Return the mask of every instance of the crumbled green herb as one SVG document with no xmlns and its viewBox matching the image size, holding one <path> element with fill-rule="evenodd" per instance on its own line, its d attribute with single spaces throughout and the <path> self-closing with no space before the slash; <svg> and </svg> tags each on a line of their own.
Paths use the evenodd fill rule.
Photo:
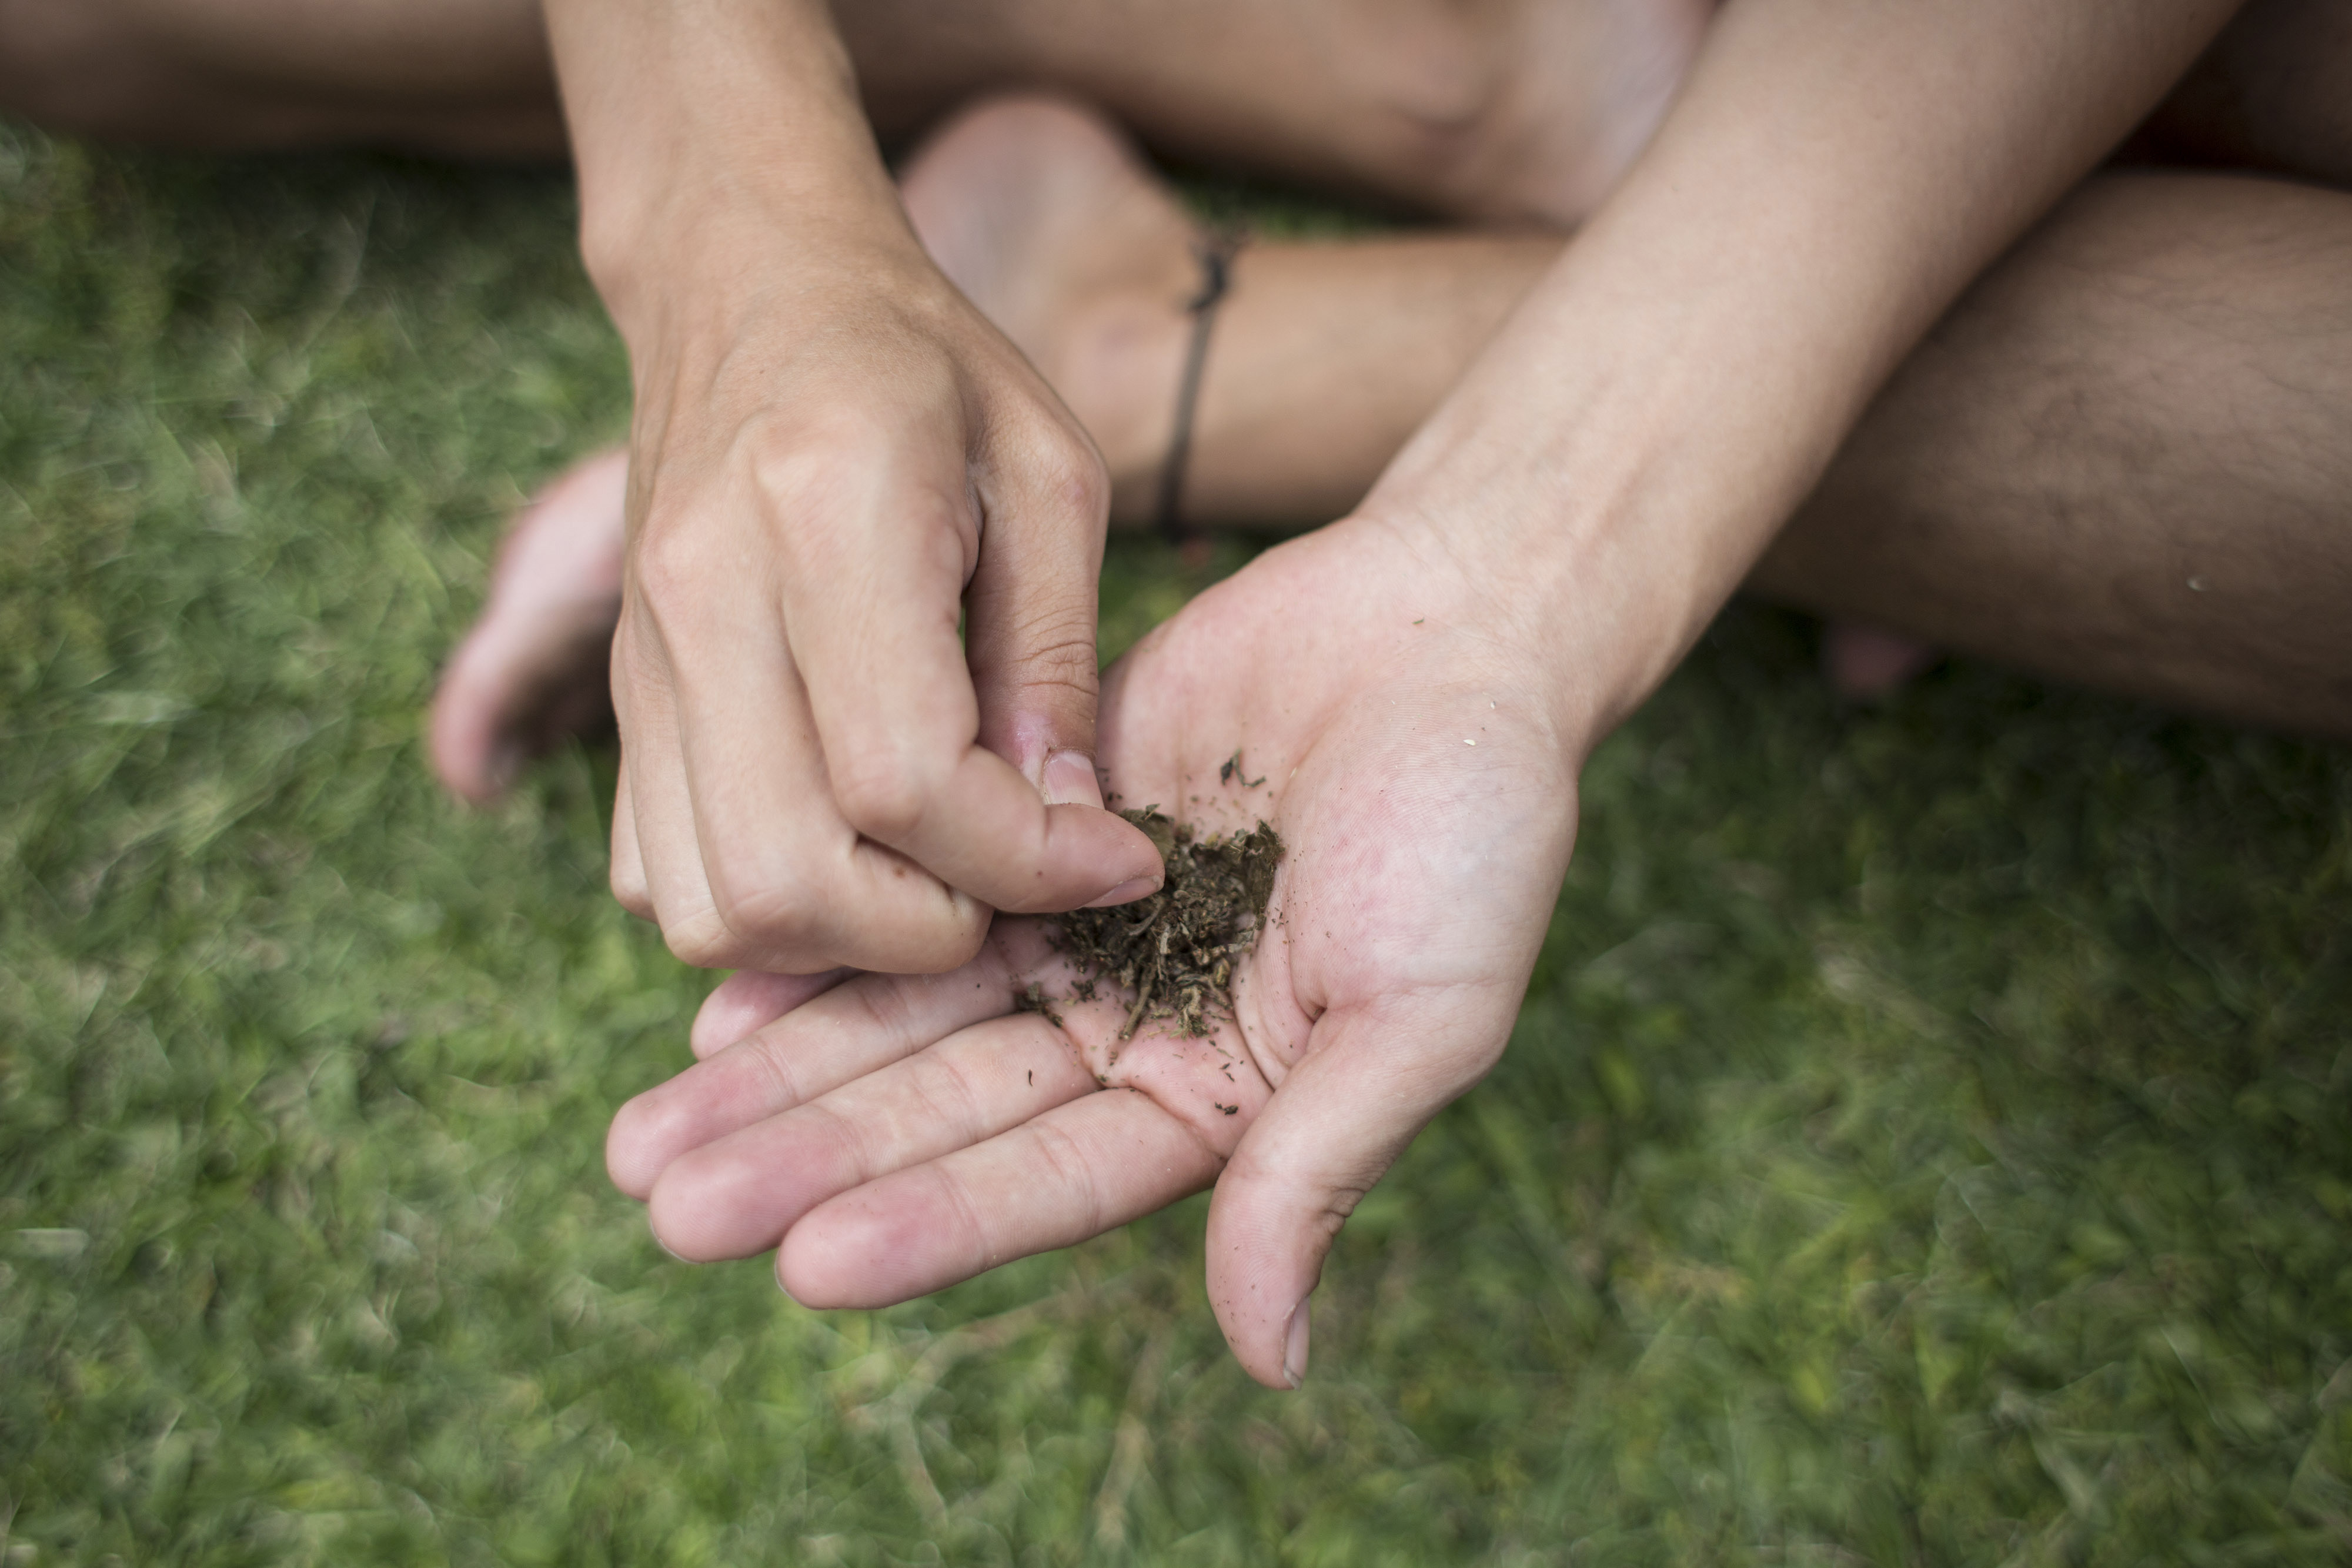
<svg viewBox="0 0 2352 1568">
<path fill-rule="evenodd" d="M 1162 887 L 1145 900 L 1106 909 L 1075 911 L 1058 918 L 1060 948 L 1081 970 L 1080 988 L 1090 997 L 1098 982 L 1108 981 L 1134 998 L 1119 1039 L 1129 1039 L 1146 1020 L 1171 1019 L 1181 1034 L 1204 1038 L 1230 1012 L 1233 962 L 1253 946 L 1262 927 L 1283 847 L 1275 828 L 1263 822 L 1244 834 L 1196 838 L 1190 825 L 1173 821 L 1153 806 L 1121 813 L 1150 835 L 1160 852 L 1166 873 Z"/>
</svg>

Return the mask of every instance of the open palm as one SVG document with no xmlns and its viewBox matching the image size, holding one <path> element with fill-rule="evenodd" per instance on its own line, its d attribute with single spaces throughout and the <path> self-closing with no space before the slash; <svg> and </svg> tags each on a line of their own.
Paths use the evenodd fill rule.
<svg viewBox="0 0 2352 1568">
<path fill-rule="evenodd" d="M 1306 1301 L 1343 1219 L 1428 1118 L 1491 1067 L 1507 1036 L 1570 851 L 1580 735 L 1564 734 L 1548 660 L 1493 625 L 1490 603 L 1448 560 L 1387 526 L 1357 519 L 1271 550 L 1152 633 L 1106 677 L 1099 755 L 1119 804 L 1153 804 L 1208 832 L 1274 822 L 1287 845 L 1260 942 L 1236 969 L 1232 1016 L 1203 1040 L 1149 1022 L 1126 1041 L 1127 998 L 1082 1000 L 1045 922 L 1000 916 L 980 957 L 952 974 L 817 981 L 741 976 L 714 995 L 698 1044 L 725 1047 L 622 1110 L 608 1147 L 614 1179 L 650 1203 L 656 1235 L 688 1259 L 747 1256 L 776 1247 L 782 1287 L 812 1306 L 878 1305 L 925 1293 L 1014 1258 L 1081 1240 L 1214 1183 L 1207 1276 L 1213 1304 L 1239 1358 L 1261 1382 L 1295 1384 L 1307 1361 Z M 1034 984 L 1051 1013 L 1015 1007 Z"/>
</svg>

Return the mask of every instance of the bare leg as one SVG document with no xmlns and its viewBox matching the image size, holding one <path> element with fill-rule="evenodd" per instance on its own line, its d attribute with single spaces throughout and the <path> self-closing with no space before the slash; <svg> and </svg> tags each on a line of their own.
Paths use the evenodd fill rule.
<svg viewBox="0 0 2352 1568">
<path fill-rule="evenodd" d="M 1563 220 L 1580 211 L 1664 101 L 1707 7 L 1663 5 L 1638 37 L 1604 37 L 1575 2 L 1449 5 L 1399 0 L 1379 26 L 1334 29 L 1328 5 L 1160 8 L 1129 16 L 1091 0 L 1006 0 L 958 11 L 954 28 L 902 0 L 873 0 L 845 14 L 877 118 L 889 129 L 918 123 L 947 99 L 992 79 L 1059 80 L 1121 104 L 1167 147 L 1326 179 L 1460 213 L 1532 213 Z M 1331 516 L 1476 349 L 1546 252 L 1522 241 L 1503 262 L 1465 267 L 1453 240 L 1304 256 L 1266 247 L 1244 264 L 1249 285 L 1226 313 L 1214 364 L 1230 364 L 1236 341 L 1276 350 L 1255 379 L 1213 374 L 1202 402 L 1202 443 L 1189 493 L 1202 518 Z M 236 103 L 266 102 L 254 83 L 293 84 L 296 113 L 260 133 L 226 113 L 212 122 L 233 138 L 333 135 L 463 145 L 472 122 L 442 108 L 508 97 L 491 119 L 548 120 L 551 103 L 535 25 L 512 0 L 466 7 L 341 8 L 314 0 L 0 0 L 0 100 L 25 106 L 28 79 L 62 101 L 58 61 L 115 62 L 90 50 L 91 20 L 148 27 L 137 79 L 195 60 L 236 87 Z M 2207 157 L 2254 158 L 2313 175 L 2339 172 L 2347 134 L 2340 17 L 2320 0 L 2257 0 L 2151 130 L 2152 140 Z M 1122 515 L 1133 516 L 1164 426 L 1175 343 L 1111 289 L 1092 287 L 1093 305 L 1022 329 L 1098 431 L 1122 473 Z M 1791 598 L 1910 624 L 1907 604 L 1874 604 L 1866 585 L 1790 582 L 1788 566 L 1832 497 L 1846 496 L 1835 527 L 1858 526 L 1842 476 L 1872 451 L 1865 434 L 1759 580 Z M 1582 57 L 1642 87 L 1632 102 L 1515 67 L 1537 26 L 1569 34 L 1585 26 Z M 1345 384 L 1313 385 L 1315 357 L 1340 328 L 1377 365 L 1350 362 Z M 430 57 L 467 25 L 495 43 L 452 77 Z M 593 486 L 569 486 L 535 517 L 593 514 Z M 1139 268 L 1162 302 L 1175 267 L 1165 251 Z M 426 113 L 424 131 L 369 131 L 403 105 Z M 392 29 L 369 48 L 351 48 L 352 17 Z M 393 37 L 401 16 L 422 18 L 427 49 Z M 318 37 L 328 37 L 340 69 L 365 78 L 318 74 Z M 1072 328 L 1124 311 L 1130 323 L 1116 334 Z M 1872 422 L 1873 431 L 1918 378 L 1906 371 Z M 976 289 L 987 290 L 984 246 L 966 251 Z M 1323 417 L 1304 437 L 1279 416 L 1304 409 Z M 259 17 L 271 49 L 239 53 Z M 530 141 L 508 129 L 489 137 L 498 151 Z M 1006 299 L 1007 319 L 1035 309 Z"/>
<path fill-rule="evenodd" d="M 538 0 L 0 0 L 0 110 L 76 133 L 203 148 L 260 149 L 334 143 L 366 143 L 435 153 L 503 158 L 561 158 L 565 143 Z"/>
<path fill-rule="evenodd" d="M 1171 192 L 1100 118 L 1057 100 L 1025 99 L 992 102 L 956 119 L 908 166 L 901 192 L 919 234 L 946 273 L 1027 352 L 1097 438 L 1113 476 L 1112 521 L 1131 527 L 1150 518 L 1191 327 L 1181 306 L 1201 286 L 1198 226 Z M 1233 262 L 1234 287 L 1219 312 L 1197 412 L 1185 517 L 1197 523 L 1297 529 L 1327 521 L 1349 508 L 1559 248 L 1556 238 L 1454 235 L 1332 245 L 1252 245 Z"/>
<path fill-rule="evenodd" d="M 904 136 L 991 83 L 1055 83 L 1117 107 L 1161 147 L 1198 158 L 1299 176 L 1441 212 L 1568 223 L 1590 209 L 1650 135 L 1687 67 L 1713 0 L 1205 0 L 1135 8 L 1097 0 L 979 0 L 952 7 L 906 0 L 842 0 L 838 9 L 874 117 L 886 137 Z M 359 142 L 475 157 L 558 157 L 564 139 L 537 0 L 0 0 L 0 110 L 85 133 L 194 146 L 244 148 Z M 457 793 L 478 800 L 497 794 L 522 756 L 597 706 L 598 665 L 583 653 L 582 614 L 611 599 L 621 512 L 618 465 L 598 457 L 550 487 L 517 521 L 484 615 L 444 678 L 431 727 L 436 768 Z M 1243 497 L 1287 475 L 1290 507 L 1346 492 L 1346 475 L 1394 444 L 1390 419 L 1341 422 L 1355 445 L 1325 450 L 1319 470 L 1290 473 L 1276 460 L 1239 479 Z M 1388 302 L 1402 312 L 1431 307 L 1436 296 L 1409 290 Z M 1310 352 L 1326 325 L 1299 322 L 1294 346 Z M 1146 420 L 1119 436 L 1139 448 L 1160 438 Z M 1115 375 L 1131 355 L 1099 355 Z M 1213 410 L 1239 413 L 1222 393 Z"/>
<path fill-rule="evenodd" d="M 1131 6 L 1108 0 L 837 0 L 835 8 L 877 128 L 887 141 L 911 136 L 953 106 L 986 90 L 1018 86 L 1055 88 L 1108 106 L 1154 146 L 1181 155 L 1322 183 L 1457 216 L 1573 222 L 1592 207 L 1653 132 L 1685 73 L 1717 0 L 1202 0 Z M 0 110 L 80 133 L 215 148 L 362 142 L 456 154 L 546 157 L 562 153 L 563 131 L 537 0 L 0 0 Z"/>
<path fill-rule="evenodd" d="M 1974 653 L 2121 692 L 2284 727 L 2352 734 L 2352 196 L 2251 178 L 2138 175 L 2095 180 L 1971 293 L 1881 395 L 1815 496 L 1750 579 L 1758 592 L 1823 612 L 1858 616 Z"/>
<path fill-rule="evenodd" d="M 989 106 L 953 123 L 908 165 L 902 190 L 919 235 L 950 277 L 1028 353 L 1094 434 L 1111 467 L 1114 523 L 1131 526 L 1148 519 L 1170 432 L 1186 329 L 1181 305 L 1197 287 L 1194 224 L 1104 121 L 1060 103 L 1031 99 Z M 1559 247 L 1557 239 L 1453 235 L 1339 246 L 1264 246 L 1244 252 L 1201 402 L 1186 517 L 1210 525 L 1307 528 L 1347 511 Z M 589 458 L 547 488 L 519 518 L 503 550 L 488 606 L 444 676 L 428 728 L 436 769 L 454 793 L 479 802 L 501 792 L 520 761 L 603 711 L 604 651 L 618 597 L 626 467 L 610 453 Z M 1330 371 L 1379 360 L 1382 371 L 1336 385 Z"/>
<path fill-rule="evenodd" d="M 432 708 L 427 739 L 436 772 L 453 793 L 478 804 L 493 799 L 509 785 L 526 761 L 569 736 L 610 723 L 609 651 L 622 593 L 627 456 L 609 450 L 580 463 L 547 487 L 516 517 L 500 547 L 486 609 L 446 666 Z"/>
<path fill-rule="evenodd" d="M 877 125 L 888 135 L 909 133 L 980 91 L 1012 88 L 1053 89 L 1102 106 L 1157 151 L 1350 191 L 1460 217 L 1574 223 L 1591 209 L 1655 130 L 1696 52 L 1716 0 L 1202 0 L 1131 6 L 1097 0 L 999 0 L 968 8 L 961 26 L 949 29 L 929 0 L 839 0 L 835 6 Z"/>
</svg>

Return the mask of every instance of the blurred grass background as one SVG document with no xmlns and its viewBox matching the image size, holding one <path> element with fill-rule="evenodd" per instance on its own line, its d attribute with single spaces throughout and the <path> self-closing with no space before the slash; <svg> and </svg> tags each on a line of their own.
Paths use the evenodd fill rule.
<svg viewBox="0 0 2352 1568">
<path fill-rule="evenodd" d="M 2352 756 L 1952 667 L 1876 711 L 1841 711 L 1814 679 L 1802 623 L 1740 608 L 1591 767 L 1580 852 L 1506 1064 L 1426 1134 L 1346 1231 L 1320 1294 L 1313 1381 L 1295 1397 L 1259 1392 L 1230 1364 L 1201 1292 L 1202 1203 L 891 1312 L 811 1314 L 779 1297 L 762 1263 L 695 1270 L 665 1260 L 600 1170 L 609 1109 L 675 1069 L 706 977 L 684 971 L 602 889 L 610 756 L 574 750 L 487 816 L 453 810 L 429 782 L 417 737 L 437 662 L 477 603 L 503 515 L 557 465 L 624 428 L 625 363 L 572 258 L 562 179 L 354 158 L 219 162 L 122 156 L 0 129 L 0 1566 L 53 1563 L 2344 1563 L 2352 1550 Z M 1125 542 L 1106 577 L 1106 643 L 1121 646 L 1198 586 L 1154 545 Z"/>
</svg>

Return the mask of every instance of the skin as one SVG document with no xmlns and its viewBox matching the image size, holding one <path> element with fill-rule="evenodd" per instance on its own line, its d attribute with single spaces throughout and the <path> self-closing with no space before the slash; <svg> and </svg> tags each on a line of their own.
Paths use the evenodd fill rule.
<svg viewBox="0 0 2352 1568">
<path fill-rule="evenodd" d="M 2106 176 L 2084 185 L 1962 301 L 1883 392 L 1827 476 L 1749 575 L 1751 591 L 1820 613 L 1889 622 L 1957 651 L 2183 709 L 2308 734 L 2352 737 L 2352 538 L 2342 521 L 2352 489 L 2352 454 L 2326 434 L 2351 419 L 2352 196 L 2284 180 L 2144 172 Z"/>
<path fill-rule="evenodd" d="M 1652 687 L 1813 486 L 1886 375 L 1969 280 L 2152 107 L 2226 18 L 2222 5 L 1882 6 L 1823 0 L 1744 0 L 1720 21 L 1666 127 L 1347 523 L 1268 556 L 1182 616 L 1113 679 L 1103 732 L 1121 786 L 1129 712 L 1164 729 L 1200 711 L 1218 716 L 1220 760 L 1236 713 L 1265 725 L 1265 753 L 1298 758 L 1277 806 L 1294 851 L 1276 896 L 1286 913 L 1347 912 L 1323 950 L 1255 968 L 1241 1047 L 1273 1092 L 1225 1152 L 1211 1219 L 1210 1294 L 1243 1364 L 1276 1385 L 1304 1372 L 1306 1300 L 1332 1230 L 1398 1146 L 1498 1050 L 1573 831 L 1572 778 L 1589 745 Z M 780 382 L 796 404 L 882 411 L 847 432 L 861 464 L 904 457 L 934 504 L 912 542 L 940 552 L 914 595 L 934 619 L 889 646 L 935 653 L 951 542 L 974 582 L 1003 530 L 971 527 L 1006 429 L 1010 465 L 1054 470 L 1059 427 L 922 275 L 891 225 L 838 49 L 806 10 L 713 6 L 648 20 L 583 3 L 551 16 L 584 186 L 587 252 L 639 365 L 641 404 L 631 582 L 647 582 L 639 694 L 615 666 L 633 789 L 643 887 L 617 879 L 693 953 L 756 952 L 816 969 L 846 941 L 975 943 L 969 910 L 889 900 L 920 872 L 961 888 L 967 869 L 921 833 L 924 805 L 975 749 L 1024 756 L 1019 724 L 997 725 L 988 628 L 979 627 L 972 710 L 916 715 L 916 789 L 844 788 L 824 722 L 845 640 L 822 632 L 827 605 L 789 602 L 796 579 L 739 570 L 792 559 L 856 590 L 863 544 L 791 536 L 826 485 L 754 497 L 772 476 L 822 472 L 843 431 L 775 430 L 760 405 Z M 958 1154 L 902 1150 L 784 1228 L 786 1271 L 808 1226 L 842 1299 L 877 1299 L 985 1266 L 915 1174 Z M 968 1123 L 976 1152 L 1013 1137 L 1009 1160 L 969 1166 L 966 1194 L 1018 1219 L 1004 1245 L 1073 1240 L 1153 1197 L 1054 1179 L 1087 1167 L 1087 1143 Z M 1442 941 L 1465 916 L 1419 929 L 1393 894 L 1395 861 L 1478 872 L 1461 891 L 1502 908 L 1499 970 L 1447 965 Z M 782 801 L 727 798 L 744 768 L 782 768 L 772 753 L 730 751 L 724 716 L 740 697 L 794 715 L 784 672 L 807 681 L 808 722 L 778 743 L 804 756 L 821 736 L 825 775 L 790 774 Z M 1424 751 L 1481 690 L 1513 704 L 1494 772 L 1441 773 Z M 826 789 L 846 829 L 764 863 L 735 837 L 778 803 L 819 819 Z M 699 534 L 730 566 L 725 588 L 813 628 L 782 635 L 673 588 L 709 564 L 677 540 Z M 1523 901 L 1487 841 L 1458 838 L 1474 804 L 1502 819 L 1543 885 Z M 1196 1144 L 1176 1091 L 1033 1107 L 1035 1126 L 1142 1098 Z M 698 661 L 747 647 L 763 686 L 696 691 Z M 1020 526 L 1067 549 L 1069 486 L 1045 484 Z M 814 927 L 792 912 L 811 885 L 881 913 Z M 1295 660 L 1297 714 L 1250 707 L 1269 660 Z M 1318 604 L 1363 605 L 1377 629 L 1283 626 Z M 886 1081 L 845 1125 L 875 1131 L 908 1103 Z M 1473 626 L 1472 643 L 1405 637 L 1398 612 L 1434 597 L 1417 631 Z M 745 982 L 725 1009 L 790 1000 L 805 982 Z M 668 1224 L 697 1210 L 692 1163 L 656 1206 Z M 1045 862 L 1051 818 L 989 844 Z M 831 510 L 835 518 L 925 513 L 924 495 Z M 866 887 L 841 869 L 877 841 L 898 852 Z M 1176 738 L 1138 769 L 1202 768 Z M 1209 648 L 1237 637 L 1255 656 L 1223 675 Z M 1008 594 L 1068 595 L 1042 578 L 1007 571 Z M 850 349 L 836 361 L 803 348 L 822 327 Z M 824 307 L 800 336 L 781 327 L 803 300 Z M 1245 607 L 1250 631 L 1215 624 L 1217 603 Z M 866 1226 L 823 1244 L 829 1213 Z M 754 308 L 747 278 L 787 286 Z M 887 1255 L 850 1246 L 857 1235 L 892 1239 Z M 1385 727 L 1375 710 L 1391 695 L 1409 705 Z M 615 1131 L 616 1171 L 641 1154 Z M 997 951 L 1024 963 L 1012 929 Z"/>
<path fill-rule="evenodd" d="M 612 674 L 625 770 L 614 823 L 613 885 L 625 905 L 659 921 L 674 951 L 689 963 L 799 971 L 845 964 L 907 972 L 956 967 L 978 949 L 992 909 L 1049 909 L 1141 896 L 1160 881 L 1150 841 L 1101 807 L 1093 771 L 1093 607 L 1107 481 L 1090 441 L 1031 366 L 937 270 L 909 229 L 858 109 L 846 58 L 820 7 L 801 4 L 648 9 L 603 3 L 560 5 L 549 14 L 583 191 L 583 253 L 631 351 L 635 387 L 627 562 Z"/>
<path fill-rule="evenodd" d="M 1173 763 L 1199 773 L 1231 752 L 1234 714 L 1256 720 L 1264 668 L 1304 686 L 1295 723 L 1244 735 L 1291 791 L 1274 819 L 1293 848 L 1276 898 L 1298 943 L 1301 913 L 1348 912 L 1290 990 L 1296 1014 L 1272 1007 L 1278 968 L 1249 1005 L 1270 1022 L 1250 1054 L 1275 1090 L 1217 1174 L 1209 1241 L 1209 1294 L 1238 1358 L 1262 1382 L 1287 1386 L 1305 1372 L 1306 1302 L 1336 1226 L 1415 1129 L 1489 1065 L 1507 1030 L 1573 837 L 1573 776 L 1589 747 L 1661 679 L 1818 478 L 1883 378 L 1969 280 L 2146 112 L 2225 19 L 2225 7 L 2186 5 L 2114 15 L 2024 5 L 1969 7 L 1965 16 L 1793 0 L 1727 13 L 1659 139 L 1347 522 L 1266 556 L 1176 618 L 1114 677 L 1106 731 L 1163 734 L 1178 748 L 1192 715 L 1220 715 L 1215 741 Z M 939 1155 L 829 1197 L 784 1232 L 785 1279 L 806 1226 L 832 1267 L 820 1299 L 876 1301 L 944 1283 L 998 1260 L 940 1204 Z M 1055 1171 L 1094 1168 L 1085 1150 L 1035 1136 L 970 1168 L 969 1212 L 1043 1205 L 1018 1233 L 1053 1246 L 1126 1217 L 1130 1207 Z M 1481 695 L 1514 705 L 1494 767 L 1430 791 L 1427 755 Z M 1402 863 L 1459 887 L 1443 925 L 1477 919 L 1489 969 L 1398 909 Z M 701 1201 L 691 1164 L 667 1195 L 668 1146 L 645 1148 L 626 1112 L 609 1151 L 625 1181 L 654 1165 L 657 1209 L 690 1213 Z M 1453 641 L 1412 643 L 1411 608 L 1435 591 L 1439 626 L 1471 628 L 1475 658 Z M 1330 641 L 1297 606 L 1366 606 Z M 694 1110 L 728 1091 L 709 1079 L 674 1096 Z M 1223 677 L 1213 650 L 1237 637 L 1249 654 Z M 786 1137 L 768 1151 L 782 1168 L 797 1145 Z M 1338 983 L 1349 953 L 1372 962 Z M 1524 891 L 1511 867 L 1539 868 Z M 829 1234 L 843 1214 L 865 1229 Z"/>
<path fill-rule="evenodd" d="M 1055 1002 L 1061 1026 L 1006 1006 L 1031 981 L 1066 999 L 1074 979 L 1033 920 L 1002 919 L 976 961 L 943 977 L 858 976 L 757 1029 L 622 1111 L 607 1148 L 615 1181 L 646 1199 L 664 1245 L 694 1260 L 777 1252 L 780 1282 L 812 1306 L 874 1305 L 925 1292 L 1015 1256 L 1071 1243 L 1222 1179 L 1211 1229 L 1212 1297 L 1226 1322 L 1272 1320 L 1277 1333 L 1251 1370 L 1281 1386 L 1305 1375 L 1309 1273 L 1347 1211 L 1426 1118 L 1491 1067 L 1513 1019 L 1571 847 L 1577 738 L 1558 731 L 1546 651 L 1488 630 L 1489 592 L 1423 538 L 1360 519 L 1281 546 L 1148 637 L 1108 677 L 1104 758 L 1127 799 L 1189 801 L 1193 819 L 1229 830 L 1271 820 L 1290 844 L 1262 943 L 1239 967 L 1233 1020 L 1207 1043 L 1147 1029 L 1121 1048 L 1124 1001 Z M 715 994 L 697 1035 L 709 1041 L 764 1010 L 753 977 L 739 977 Z M 1220 1268 L 1219 1259 L 1286 1249 L 1300 1233 L 1317 1238 L 1313 1256 L 1279 1270 Z M 1237 740 L 1266 783 L 1255 791 L 1219 776 Z M 1332 1142 L 1332 1130 L 1377 1122 L 1379 1143 Z"/>
<path fill-rule="evenodd" d="M 2352 471 L 2329 433 L 2352 419 L 2352 371 L 2343 360 L 2352 198 L 2295 180 L 2145 171 L 2103 172 L 2075 189 L 1957 302 L 1886 386 L 1746 581 L 1746 591 L 1832 615 L 1899 623 L 1979 655 L 2164 703 L 2308 732 L 2352 734 L 2351 534 L 2336 525 Z M 1217 320 L 1188 465 L 1186 519 L 1209 526 L 1248 519 L 1302 527 L 1354 507 L 1565 246 L 1545 236 L 1456 233 L 1313 244 L 1255 243 L 1234 261 L 1234 287 Z M 1113 522 L 1149 520 L 1188 322 L 1175 308 L 1195 269 L 1192 220 L 1099 119 L 1055 99 L 998 99 L 960 119 L 908 170 L 908 206 L 949 274 L 1029 353 L 1100 442 L 1113 480 Z M 1918 648 L 1844 622 L 1833 670 L 1916 670 Z"/>
<path fill-rule="evenodd" d="M 2352 388 L 2336 352 L 2352 200 L 2298 180 L 2140 170 L 2108 172 L 2082 185 L 1966 294 L 1892 381 L 1747 581 L 1747 591 L 1839 617 L 1824 631 L 1824 669 L 1846 693 L 1883 691 L 1935 657 L 1922 643 L 1874 632 L 1871 621 L 1931 630 L 1944 646 L 2172 706 L 2321 734 L 2352 731 L 2342 674 L 2352 663 L 2343 615 L 2352 538 L 2330 523 L 2352 481 L 2326 433 L 2352 415 Z M 902 198 L 926 250 L 1068 402 L 1105 454 L 1114 527 L 1152 519 L 1202 236 L 1181 204 L 1102 118 L 1056 97 L 992 99 L 952 119 L 903 168 Z M 1215 327 L 1188 467 L 1186 521 L 1302 528 L 1351 508 L 1563 246 L 1542 235 L 1457 232 L 1316 243 L 1254 242 L 1239 255 Z M 623 499 L 619 465 L 598 458 L 549 494 L 513 532 L 484 615 L 435 705 L 435 759 L 455 789 L 477 795 L 504 777 L 481 760 L 493 739 L 548 716 L 548 693 L 590 686 L 600 699 L 613 612 L 582 632 L 574 610 L 618 601 Z M 2310 177 L 2330 155 L 2326 140 L 2291 152 L 2282 172 Z"/>
</svg>

